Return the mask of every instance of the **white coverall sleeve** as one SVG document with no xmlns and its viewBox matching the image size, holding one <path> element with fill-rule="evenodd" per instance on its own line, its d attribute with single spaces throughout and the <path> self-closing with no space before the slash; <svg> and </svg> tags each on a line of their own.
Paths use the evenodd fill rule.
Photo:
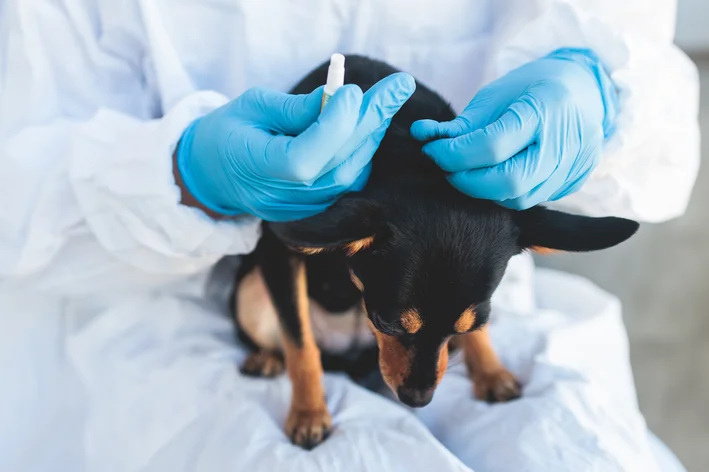
<svg viewBox="0 0 709 472">
<path fill-rule="evenodd" d="M 582 189 L 553 205 L 562 208 L 591 215 L 616 215 L 649 222 L 659 222 L 681 215 L 686 208 L 697 173 L 700 159 L 698 112 L 699 95 L 697 67 L 673 44 L 676 2 L 669 0 L 594 0 L 548 1 L 506 0 L 496 4 L 497 25 L 490 68 L 485 73 L 488 81 L 560 47 L 583 47 L 593 49 L 602 60 L 619 92 L 620 110 L 614 135 L 608 139 L 602 161 Z"/>
<path fill-rule="evenodd" d="M 182 132 L 192 120 L 227 102 L 227 98 L 214 92 L 188 92 L 169 107 L 161 106 L 160 89 L 149 72 L 151 60 L 141 26 L 140 16 L 132 2 L 30 2 L 11 0 L 0 4 L 0 238 L 0 279 L 19 279 L 43 271 L 62 248 L 77 238 L 94 238 L 106 251 L 106 257 L 154 274 L 182 275 L 200 272 L 224 255 L 249 252 L 256 241 L 259 223 L 249 216 L 235 222 L 214 222 L 198 210 L 179 205 L 180 193 L 172 175 L 172 154 Z"/>
</svg>

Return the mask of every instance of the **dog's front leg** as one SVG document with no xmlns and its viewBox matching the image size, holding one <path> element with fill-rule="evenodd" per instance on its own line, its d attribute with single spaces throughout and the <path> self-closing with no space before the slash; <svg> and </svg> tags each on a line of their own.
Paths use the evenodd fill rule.
<svg viewBox="0 0 709 472">
<path fill-rule="evenodd" d="M 484 326 L 480 329 L 460 336 L 459 342 L 462 349 L 469 374 L 474 384 L 474 392 L 476 398 L 490 402 L 508 401 L 517 398 L 521 395 L 521 387 L 516 378 L 504 367 L 494 351 L 489 338 L 488 327 Z"/>
<path fill-rule="evenodd" d="M 319 350 L 313 336 L 309 314 L 306 273 L 303 256 L 292 253 L 271 234 L 265 233 L 262 242 L 269 246 L 262 253 L 260 265 L 280 321 L 286 369 L 292 384 L 292 395 L 291 404 L 286 424 L 286 432 L 293 443 L 305 448 L 310 449 L 322 442 L 327 436 L 331 427 L 331 418 L 326 405 L 322 381 L 323 372 Z"/>
</svg>

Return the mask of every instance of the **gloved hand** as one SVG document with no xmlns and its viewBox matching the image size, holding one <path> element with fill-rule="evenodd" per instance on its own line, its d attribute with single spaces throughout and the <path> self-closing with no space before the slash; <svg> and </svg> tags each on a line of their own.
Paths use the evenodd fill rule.
<svg viewBox="0 0 709 472">
<path fill-rule="evenodd" d="M 356 85 L 346 85 L 337 90 L 321 114 L 322 87 L 307 95 L 291 95 L 263 89 L 251 89 L 229 103 L 192 123 L 183 133 L 177 152 L 177 164 L 184 184 L 196 199 L 206 207 L 218 213 L 228 215 L 248 213 L 269 221 L 286 221 L 304 218 L 323 211 L 345 192 L 361 190 L 367 181 L 371 167 L 371 159 L 383 137 L 392 117 L 414 92 L 416 83 L 409 74 L 397 73 L 378 82 L 365 95 Z"/>
<path fill-rule="evenodd" d="M 449 176 L 450 183 L 464 193 L 476 198 L 494 200 L 509 208 L 526 209 L 543 202 L 556 200 L 579 189 L 598 163 L 604 140 L 611 134 L 618 107 L 617 93 L 612 82 L 594 53 L 589 50 L 561 49 L 512 71 L 480 90 L 459 117 L 449 122 L 423 120 L 412 123 L 411 132 L 416 139 L 430 142 L 422 148 Z"/>
</svg>

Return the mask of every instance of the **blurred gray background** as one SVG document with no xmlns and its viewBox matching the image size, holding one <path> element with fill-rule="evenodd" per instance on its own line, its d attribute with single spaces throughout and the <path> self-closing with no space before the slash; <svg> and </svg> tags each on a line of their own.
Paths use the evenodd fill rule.
<svg viewBox="0 0 709 472">
<path fill-rule="evenodd" d="M 651 430 L 669 445 L 690 472 L 709 472 L 709 223 L 707 203 L 709 199 L 709 77 L 709 0 L 679 0 L 676 43 L 688 52 L 699 68 L 702 86 L 700 120 L 703 140 L 702 151 L 702 166 L 689 209 L 683 217 L 660 225 L 644 225 L 635 237 L 619 247 L 591 255 L 549 256 L 538 259 L 540 264 L 584 275 L 609 291 L 619 296 L 623 303 L 625 320 L 629 333 L 631 354 L 640 406 Z"/>
</svg>

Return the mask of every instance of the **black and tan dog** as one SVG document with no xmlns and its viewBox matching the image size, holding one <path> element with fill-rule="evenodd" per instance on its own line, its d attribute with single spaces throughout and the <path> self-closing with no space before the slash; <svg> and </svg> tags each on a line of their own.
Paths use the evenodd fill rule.
<svg viewBox="0 0 709 472">
<path fill-rule="evenodd" d="M 455 114 L 440 96 L 418 83 L 417 91 L 393 120 L 373 160 L 373 171 L 364 191 L 346 195 L 321 215 L 290 223 L 264 223 L 262 237 L 255 252 L 247 257 L 238 279 L 236 312 L 239 328 L 254 350 L 241 370 L 254 375 L 271 376 L 283 371 L 283 359 L 293 386 L 292 401 L 285 430 L 295 444 L 310 448 L 323 441 L 332 426 L 321 382 L 323 369 L 314 327 L 332 312 L 332 320 L 353 320 L 364 315 L 376 339 L 379 366 L 384 380 L 403 403 L 417 408 L 429 402 L 446 369 L 450 340 L 461 348 L 473 382 L 475 397 L 491 401 L 506 401 L 520 396 L 520 387 L 514 376 L 504 368 L 491 346 L 485 326 L 490 313 L 490 298 L 502 278 L 510 257 L 525 250 L 591 251 L 611 247 L 629 238 L 638 228 L 637 222 L 616 218 L 592 218 L 567 214 L 539 207 L 519 212 L 465 196 L 450 186 L 443 172 L 421 152 L 422 145 L 409 135 L 410 125 L 417 119 L 452 120 Z M 380 62 L 353 56 L 347 58 L 346 82 L 358 84 L 364 91 L 396 70 Z M 292 93 L 309 93 L 326 81 L 326 63 L 307 76 Z"/>
</svg>

